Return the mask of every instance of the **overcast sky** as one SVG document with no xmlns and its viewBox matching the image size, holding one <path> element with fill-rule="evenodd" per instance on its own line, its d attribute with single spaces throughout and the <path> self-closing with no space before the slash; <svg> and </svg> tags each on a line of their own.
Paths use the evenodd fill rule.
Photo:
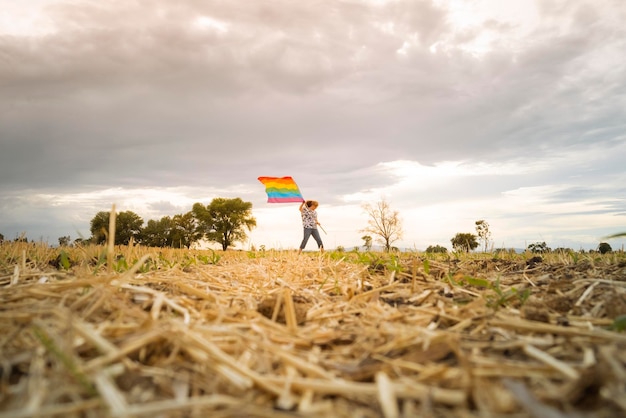
<svg viewBox="0 0 626 418">
<path fill-rule="evenodd" d="M 321 234 L 327 248 L 360 246 L 367 219 L 361 205 L 386 199 L 403 220 L 404 238 L 394 245 L 424 250 L 429 244 L 450 247 L 450 239 L 458 232 L 475 232 L 476 219 L 489 222 L 494 247 L 525 248 L 531 243 L 545 241 L 549 247 L 596 248 L 606 235 L 626 231 L 626 11 L 623 0 L 431 0 L 347 0 L 343 1 L 243 0 L 101 0 L 0 0 L 0 232 L 9 240 L 21 234 L 56 245 L 60 236 L 89 238 L 89 222 L 98 211 L 131 210 L 147 221 L 190 211 L 194 202 L 209 203 L 214 197 L 239 198 L 251 202 L 258 226 L 243 247 L 297 248 L 302 236 L 298 204 L 268 204 L 259 176 L 293 176 L 306 198 L 319 200 L 318 218 L 328 234 Z M 625 240 L 607 240 L 617 250 Z"/>
</svg>

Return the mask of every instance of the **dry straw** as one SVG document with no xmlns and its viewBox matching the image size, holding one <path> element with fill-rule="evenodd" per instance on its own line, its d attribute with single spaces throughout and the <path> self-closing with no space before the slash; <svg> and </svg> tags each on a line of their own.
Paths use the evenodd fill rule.
<svg viewBox="0 0 626 418">
<path fill-rule="evenodd" d="M 524 258 L 497 259 L 475 257 L 462 260 L 426 260 L 423 255 L 407 254 L 387 266 L 373 259 L 365 263 L 355 257 L 288 252 L 224 253 L 213 263 L 173 261 L 166 269 L 155 260 L 200 260 L 216 253 L 119 247 L 81 248 L 80 253 L 89 256 L 68 270 L 52 268 L 34 259 L 45 260 L 49 249 L 18 246 L 4 243 L 1 248 L 5 257 L 0 274 L 0 417 L 189 417 L 274 417 L 279 416 L 388 417 L 626 416 L 626 335 L 610 328 L 625 311 L 626 262 L 616 257 L 605 261 L 545 262 L 531 268 Z M 122 272 L 111 267 L 119 254 L 136 261 Z M 105 252 L 108 268 L 100 269 L 89 261 Z"/>
</svg>

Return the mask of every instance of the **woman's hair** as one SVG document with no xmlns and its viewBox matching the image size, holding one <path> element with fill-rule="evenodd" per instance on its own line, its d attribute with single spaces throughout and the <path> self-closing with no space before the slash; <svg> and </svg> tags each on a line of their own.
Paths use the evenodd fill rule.
<svg viewBox="0 0 626 418">
<path fill-rule="evenodd" d="M 313 206 L 319 206 L 318 202 L 313 200 L 307 200 L 306 203 L 307 207 L 309 207 L 309 208 Z"/>
</svg>

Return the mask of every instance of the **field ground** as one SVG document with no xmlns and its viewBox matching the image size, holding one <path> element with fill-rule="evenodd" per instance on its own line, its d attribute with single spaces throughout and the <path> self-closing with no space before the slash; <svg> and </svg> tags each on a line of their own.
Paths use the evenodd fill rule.
<svg viewBox="0 0 626 418">
<path fill-rule="evenodd" d="M 192 251 L 130 247 L 49 248 L 38 244 L 0 243 L 0 417 L 292 417 L 626 417 L 626 258 L 625 254 L 465 255 L 350 253 L 240 252 Z"/>
</svg>

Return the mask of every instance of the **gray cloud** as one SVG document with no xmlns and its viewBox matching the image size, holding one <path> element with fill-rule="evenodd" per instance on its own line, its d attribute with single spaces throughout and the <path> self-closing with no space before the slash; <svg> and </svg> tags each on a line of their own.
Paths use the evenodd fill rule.
<svg viewBox="0 0 626 418">
<path fill-rule="evenodd" d="M 540 20 L 520 39 L 517 25 L 495 19 L 459 31 L 449 19 L 449 11 L 431 1 L 398 1 L 381 4 L 350 1 L 296 2 L 284 0 L 213 2 L 209 1 L 69 2 L 58 0 L 43 9 L 57 31 L 43 36 L 0 36 L 0 192 L 3 212 L 13 211 L 8 195 L 91 191 L 116 187 L 127 188 L 229 186 L 254 183 L 258 175 L 292 175 L 307 185 L 307 193 L 337 204 L 343 194 L 391 186 L 397 179 L 372 169 L 379 161 L 408 160 L 430 165 L 445 160 L 473 162 L 531 161 L 574 149 L 618 147 L 623 141 L 626 103 L 625 32 L 621 24 L 626 13 L 620 2 L 538 2 Z M 481 196 L 523 186 L 525 181 L 541 181 L 530 176 L 510 181 L 491 179 L 489 191 L 471 187 L 475 179 L 465 180 L 459 194 Z M 487 33 L 492 34 L 491 50 L 477 57 L 464 48 Z M 617 175 L 624 170 L 615 158 L 611 164 L 594 167 L 594 160 L 586 163 L 598 176 Z M 0 221 L 0 228 L 18 228 L 17 214 L 12 225 Z M 572 175 L 570 169 L 562 168 L 562 175 Z M 577 197 L 565 192 L 564 199 Z"/>
</svg>

